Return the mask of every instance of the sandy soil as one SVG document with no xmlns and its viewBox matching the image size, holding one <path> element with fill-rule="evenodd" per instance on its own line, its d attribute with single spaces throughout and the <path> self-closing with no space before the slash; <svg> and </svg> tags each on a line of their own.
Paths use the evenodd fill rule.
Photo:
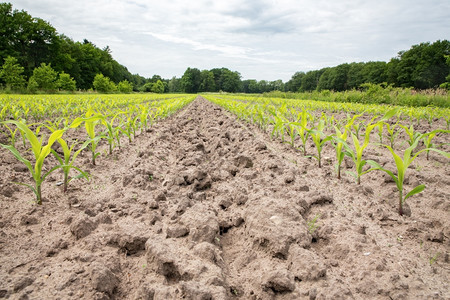
<svg viewBox="0 0 450 300">
<path fill-rule="evenodd" d="M 90 165 L 88 152 L 80 157 L 81 167 L 92 174 L 91 182 L 74 180 L 65 195 L 57 184 L 63 175 L 56 171 L 43 185 L 43 206 L 33 205 L 33 195 L 25 187 L 14 185 L 11 181 L 29 181 L 27 170 L 8 152 L 0 150 L 0 298 L 15 299 L 449 299 L 450 167 L 448 160 L 433 154 L 428 163 L 423 155 L 408 171 L 407 190 L 421 183 L 428 185 L 425 192 L 408 199 L 411 216 L 399 216 L 397 212 L 397 196 L 395 184 L 380 172 L 373 172 L 364 176 L 359 187 L 348 174 L 340 182 L 335 178 L 332 149 L 325 149 L 324 168 L 318 169 L 316 161 L 303 157 L 288 145 L 275 141 L 252 125 L 240 123 L 230 114 L 200 97 L 182 111 L 159 123 L 111 156 L 102 155 L 95 166 Z M 369 156 L 386 165 L 392 160 L 385 152 L 370 147 Z"/>
</svg>

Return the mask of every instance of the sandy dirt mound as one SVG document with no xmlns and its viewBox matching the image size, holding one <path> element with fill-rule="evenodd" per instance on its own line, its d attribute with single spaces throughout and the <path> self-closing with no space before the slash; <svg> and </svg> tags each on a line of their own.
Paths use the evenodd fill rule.
<svg viewBox="0 0 450 300">
<path fill-rule="evenodd" d="M 32 204 L 33 195 L 24 188 L 9 183 L 28 179 L 26 171 L 8 152 L 0 152 L 0 298 L 25 299 L 445 299 L 450 298 L 449 277 L 449 195 L 450 171 L 448 161 L 430 163 L 409 171 L 408 188 L 419 182 L 428 184 L 425 192 L 410 199 L 411 216 L 399 216 L 396 211 L 395 184 L 378 173 L 369 173 L 359 187 L 349 178 L 337 181 L 330 161 L 321 169 L 291 148 L 270 138 L 251 125 L 242 124 L 222 109 L 199 97 L 182 111 L 163 121 L 111 156 L 101 155 L 95 167 L 89 165 L 89 154 L 84 154 L 82 162 L 93 178 L 91 182 L 74 180 L 65 195 L 57 184 L 62 174 L 55 172 L 44 185 L 42 207 Z M 382 160 L 384 154 L 373 153 Z"/>
</svg>

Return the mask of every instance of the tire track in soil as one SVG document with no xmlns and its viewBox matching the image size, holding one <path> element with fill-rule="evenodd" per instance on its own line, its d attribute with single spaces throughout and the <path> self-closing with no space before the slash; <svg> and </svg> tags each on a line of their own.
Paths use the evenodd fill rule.
<svg viewBox="0 0 450 300">
<path fill-rule="evenodd" d="M 41 207 L 29 208 L 22 198 L 27 196 L 20 189 L 2 203 L 1 248 L 0 293 L 1 297 L 87 299 L 327 299 L 366 298 L 383 299 L 413 296 L 445 298 L 447 269 L 427 269 L 419 263 L 406 259 L 399 260 L 404 250 L 400 245 L 386 246 L 402 232 L 407 231 L 421 235 L 425 222 L 402 221 L 388 203 L 373 207 L 375 197 L 366 186 L 349 190 L 348 186 L 339 186 L 330 174 L 331 165 L 320 169 L 288 147 L 270 139 L 251 124 L 242 125 L 233 115 L 199 97 L 183 110 L 157 124 L 112 156 L 101 157 L 98 166 L 89 170 L 93 178 L 89 185 L 78 184 L 62 197 L 58 187 L 46 187 L 47 202 Z M 318 215 L 317 230 L 311 231 L 311 220 Z M 397 222 L 398 230 L 384 228 L 391 221 Z M 82 168 L 89 168 L 89 155 L 84 153 L 85 164 Z M 411 270 L 406 277 L 405 266 Z M 59 180 L 55 174 L 49 180 Z M 6 237 L 15 239 L 9 244 Z"/>
</svg>

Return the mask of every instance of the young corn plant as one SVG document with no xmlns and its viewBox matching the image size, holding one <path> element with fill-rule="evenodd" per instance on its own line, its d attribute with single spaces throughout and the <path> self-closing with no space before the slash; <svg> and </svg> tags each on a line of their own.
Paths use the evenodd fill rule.
<svg viewBox="0 0 450 300">
<path fill-rule="evenodd" d="M 63 156 L 61 157 L 55 150 L 51 149 L 52 154 L 54 155 L 60 164 L 59 166 L 62 168 L 64 176 L 63 187 L 63 192 L 66 193 L 68 189 L 68 185 L 71 180 L 76 179 L 84 178 L 89 181 L 89 174 L 83 171 L 79 168 L 73 165 L 77 157 L 81 151 L 88 147 L 92 140 L 85 141 L 77 151 L 74 151 L 75 146 L 80 143 L 75 142 L 69 147 L 66 141 L 61 138 L 57 139 L 57 141 L 60 144 L 63 151 Z M 69 173 L 72 168 L 76 170 L 80 173 L 74 177 L 70 177 Z M 97 140 L 101 137 L 96 137 Z"/>
<path fill-rule="evenodd" d="M 360 137 L 360 132 L 361 130 L 364 126 L 363 122 L 358 122 L 357 124 L 353 124 L 352 126 L 354 130 L 354 132 L 358 140 Z"/>
<path fill-rule="evenodd" d="M 284 142 L 285 124 L 286 124 L 285 120 L 280 113 L 277 113 L 273 115 L 273 119 L 271 121 L 273 125 L 273 128 L 271 134 L 271 138 L 273 139 L 276 133 L 276 135 L 277 139 L 280 135 L 281 137 L 282 142 Z"/>
<path fill-rule="evenodd" d="M 19 132 L 19 128 L 17 126 L 14 130 L 10 127 L 5 124 L 3 124 L 8 130 L 10 133 L 10 135 L 9 140 L 12 147 L 16 147 L 16 134 L 18 130 Z"/>
<path fill-rule="evenodd" d="M 256 124 L 264 131 L 268 130 L 267 129 L 267 126 L 269 122 L 269 120 L 265 113 L 265 107 L 263 107 L 260 105 L 256 105 L 255 108 L 254 119 Z"/>
<path fill-rule="evenodd" d="M 399 121 L 394 124 L 392 124 L 392 125 L 386 122 L 383 122 L 383 123 L 386 127 L 387 133 L 388 131 L 389 137 L 390 146 L 393 150 L 395 147 L 395 142 L 400 132 L 399 130 L 396 130 L 399 125 Z"/>
<path fill-rule="evenodd" d="M 312 138 L 315 145 L 315 147 L 317 151 L 317 155 L 311 156 L 317 159 L 319 168 L 323 167 L 322 166 L 321 161 L 321 154 L 324 146 L 326 142 L 332 140 L 333 136 L 331 135 L 326 136 L 324 132 L 325 125 L 325 121 L 322 117 L 316 128 L 309 131 L 309 133 Z"/>
<path fill-rule="evenodd" d="M 80 121 L 84 121 L 86 131 L 90 139 L 90 148 L 92 155 L 92 164 L 96 166 L 96 159 L 100 154 L 101 153 L 95 151 L 98 145 L 99 141 L 96 137 L 95 127 L 101 120 L 103 116 L 99 114 L 94 114 L 92 109 L 89 109 L 86 114 L 86 118 L 85 118 Z M 104 135 L 100 135 L 100 138 L 106 137 Z M 71 127 L 76 125 L 75 124 L 75 120 L 73 124 Z"/>
<path fill-rule="evenodd" d="M 139 112 L 140 127 L 141 133 L 142 133 L 148 129 L 149 112 L 149 108 L 148 105 L 139 105 L 140 114 Z"/>
<path fill-rule="evenodd" d="M 286 130 L 289 136 L 290 140 L 290 141 L 286 142 L 288 143 L 293 147 L 295 148 L 295 140 L 299 133 L 300 124 L 298 121 L 298 117 L 296 121 L 290 121 L 286 119 Z"/>
<path fill-rule="evenodd" d="M 357 118 L 361 116 L 362 115 L 355 115 L 352 119 L 351 118 L 345 126 L 343 132 L 336 126 L 334 126 L 335 130 L 336 133 L 334 137 L 333 136 L 334 143 L 332 143 L 336 151 L 336 160 L 337 162 L 335 166 L 337 174 L 337 178 L 341 180 L 341 167 L 345 154 L 343 150 L 343 143 L 339 141 L 339 139 L 345 141 L 347 141 L 348 135 L 351 129 L 351 127 L 356 119 Z"/>
<path fill-rule="evenodd" d="M 345 149 L 344 153 L 352 159 L 355 165 L 355 172 L 349 172 L 356 180 L 359 185 L 361 182 L 361 176 L 373 170 L 371 169 L 363 172 L 363 168 L 367 162 L 363 158 L 363 153 L 369 144 L 370 140 L 370 132 L 375 128 L 376 124 L 371 125 L 367 126 L 364 138 L 364 142 L 361 144 L 355 133 L 350 132 L 354 148 L 354 151 L 347 143 L 347 142 L 342 139 L 337 139 L 337 141 L 342 143 Z"/>
<path fill-rule="evenodd" d="M 132 141 L 132 135 L 135 139 L 136 133 L 137 121 L 139 116 L 137 115 L 135 116 L 134 117 L 132 112 L 130 112 L 126 114 L 125 128 L 122 132 L 128 137 L 130 144 Z"/>
<path fill-rule="evenodd" d="M 377 125 L 378 131 L 379 143 L 382 144 L 383 142 L 383 135 L 384 123 L 382 122 L 378 122 Z"/>
<path fill-rule="evenodd" d="M 403 160 L 389 145 L 382 145 L 389 150 L 393 157 L 395 162 L 397 174 L 393 173 L 396 171 L 389 170 L 382 167 L 381 165 L 374 161 L 368 160 L 367 163 L 372 166 L 374 170 L 380 170 L 386 172 L 393 179 L 396 184 L 397 188 L 399 192 L 399 206 L 398 211 L 400 215 L 403 215 L 403 205 L 406 200 L 410 197 L 421 192 L 425 189 L 425 185 L 419 185 L 415 187 L 409 192 L 404 196 L 403 189 L 404 181 L 406 173 L 408 167 L 417 157 L 422 152 L 431 150 L 443 155 L 448 158 L 450 158 L 450 154 L 433 148 L 426 148 L 417 152 L 414 156 L 413 151 L 418 145 L 420 138 L 419 138 L 414 141 L 414 143 L 404 151 Z"/>
<path fill-rule="evenodd" d="M 66 129 L 56 130 L 50 135 L 46 145 L 43 145 L 34 132 L 32 132 L 24 122 L 11 120 L 2 122 L 2 124 L 12 124 L 18 127 L 24 134 L 31 146 L 31 148 L 35 161 L 34 165 L 21 154 L 20 154 L 18 150 L 11 145 L 6 145 L 0 144 L 4 148 L 8 150 L 21 162 L 27 167 L 34 181 L 34 186 L 23 183 L 16 183 L 30 188 L 36 194 L 36 203 L 41 206 L 42 203 L 42 184 L 46 177 L 61 166 L 54 167 L 44 174 L 42 170 L 45 158 L 51 153 L 51 147 L 57 140 L 61 138 L 65 130 Z"/>
<path fill-rule="evenodd" d="M 446 134 L 450 133 L 450 130 L 435 130 L 433 131 L 422 135 L 423 141 L 426 148 L 436 148 L 441 145 L 434 145 L 432 142 L 433 139 L 437 134 L 442 133 L 446 133 Z M 429 150 L 427 150 L 426 153 L 426 159 L 429 160 Z"/>
<path fill-rule="evenodd" d="M 310 129 L 307 128 L 307 126 L 308 120 L 312 119 L 312 116 L 306 110 L 302 110 L 302 112 L 300 112 L 300 119 L 299 117 L 300 123 L 299 121 L 300 126 L 298 130 L 298 134 L 301 140 L 302 144 L 303 155 L 305 156 L 307 155 L 306 150 L 306 143 L 310 134 Z"/>
<path fill-rule="evenodd" d="M 109 153 L 111 156 L 114 146 L 115 148 L 116 141 L 120 146 L 120 138 L 116 132 L 120 131 L 120 127 L 114 127 L 114 124 L 115 120 L 124 112 L 120 112 L 116 114 L 109 120 L 104 116 L 101 116 L 101 120 L 102 124 L 106 127 L 106 131 L 104 135 L 108 143 L 109 147 Z"/>
<path fill-rule="evenodd" d="M 408 127 L 401 124 L 398 125 L 403 128 L 408 136 L 409 138 L 408 143 L 411 147 L 415 142 L 415 141 L 421 137 L 422 135 L 421 133 L 414 130 L 413 124 L 412 123 L 408 129 Z"/>
<path fill-rule="evenodd" d="M 367 161 L 362 158 L 364 150 L 367 148 L 370 142 L 370 135 L 373 129 L 377 127 L 380 122 L 383 122 L 393 116 L 397 113 L 398 109 L 392 109 L 385 114 L 376 124 L 370 124 L 374 119 L 373 117 L 366 127 L 364 136 L 364 140 L 362 144 L 360 142 L 356 133 L 351 132 L 351 136 L 354 148 L 354 150 L 349 146 L 347 142 L 341 139 L 336 139 L 340 142 L 342 142 L 345 149 L 344 153 L 350 157 L 354 161 L 355 165 L 356 172 L 348 172 L 356 178 L 357 184 L 361 184 L 361 176 L 373 170 L 370 168 L 364 172 L 362 168 L 366 165 Z"/>
</svg>

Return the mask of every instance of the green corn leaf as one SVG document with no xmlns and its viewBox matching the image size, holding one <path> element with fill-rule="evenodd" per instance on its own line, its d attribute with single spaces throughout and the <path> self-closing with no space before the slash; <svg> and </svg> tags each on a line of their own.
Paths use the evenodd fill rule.
<svg viewBox="0 0 450 300">
<path fill-rule="evenodd" d="M 45 180 L 46 177 L 56 170 L 61 168 L 68 167 L 65 165 L 60 165 L 56 166 L 51 169 L 42 176 L 41 181 L 41 182 Z"/>
<path fill-rule="evenodd" d="M 19 182 L 11 182 L 18 185 L 20 185 L 25 186 L 29 188 L 34 192 L 37 197 L 38 195 L 38 194 L 35 188 L 35 187 L 32 186 L 28 184 Z"/>
<path fill-rule="evenodd" d="M 0 144 L 0 146 L 8 150 L 20 161 L 26 165 L 33 177 L 34 171 L 31 162 L 24 158 L 13 146 L 9 145 Z"/>
<path fill-rule="evenodd" d="M 69 179 L 69 181 L 73 180 L 74 179 L 79 179 L 84 178 L 89 181 L 89 179 L 90 175 L 86 172 L 82 171 L 80 168 L 73 166 L 71 167 L 81 173 L 76 176 Z"/>
<path fill-rule="evenodd" d="M 65 130 L 58 130 L 54 132 L 53 132 L 49 138 L 47 145 L 43 147 L 39 154 L 38 158 L 36 159 L 35 168 L 35 174 L 40 176 L 41 171 L 42 167 L 45 157 L 47 157 L 50 152 L 51 147 L 56 140 L 62 137 L 63 134 Z"/>
<path fill-rule="evenodd" d="M 425 185 L 420 185 L 416 187 L 412 190 L 404 197 L 403 201 L 404 201 L 411 196 L 412 196 L 421 192 L 425 189 Z"/>
<path fill-rule="evenodd" d="M 64 162 L 60 155 L 55 151 L 56 150 L 51 149 L 51 152 L 55 157 L 61 165 L 65 163 Z"/>
<path fill-rule="evenodd" d="M 391 118 L 397 114 L 399 110 L 399 108 L 395 108 L 393 109 L 392 109 L 385 114 L 378 122 L 385 121 Z"/>
<path fill-rule="evenodd" d="M 11 121 L 6 121 L 2 123 L 8 123 L 16 125 L 19 129 L 19 130 L 25 134 L 26 138 L 30 143 L 32 148 L 33 153 L 36 159 L 39 157 L 41 150 L 42 145 L 41 144 L 35 134 L 29 129 L 27 125 L 21 122 L 10 120 Z"/>
</svg>

